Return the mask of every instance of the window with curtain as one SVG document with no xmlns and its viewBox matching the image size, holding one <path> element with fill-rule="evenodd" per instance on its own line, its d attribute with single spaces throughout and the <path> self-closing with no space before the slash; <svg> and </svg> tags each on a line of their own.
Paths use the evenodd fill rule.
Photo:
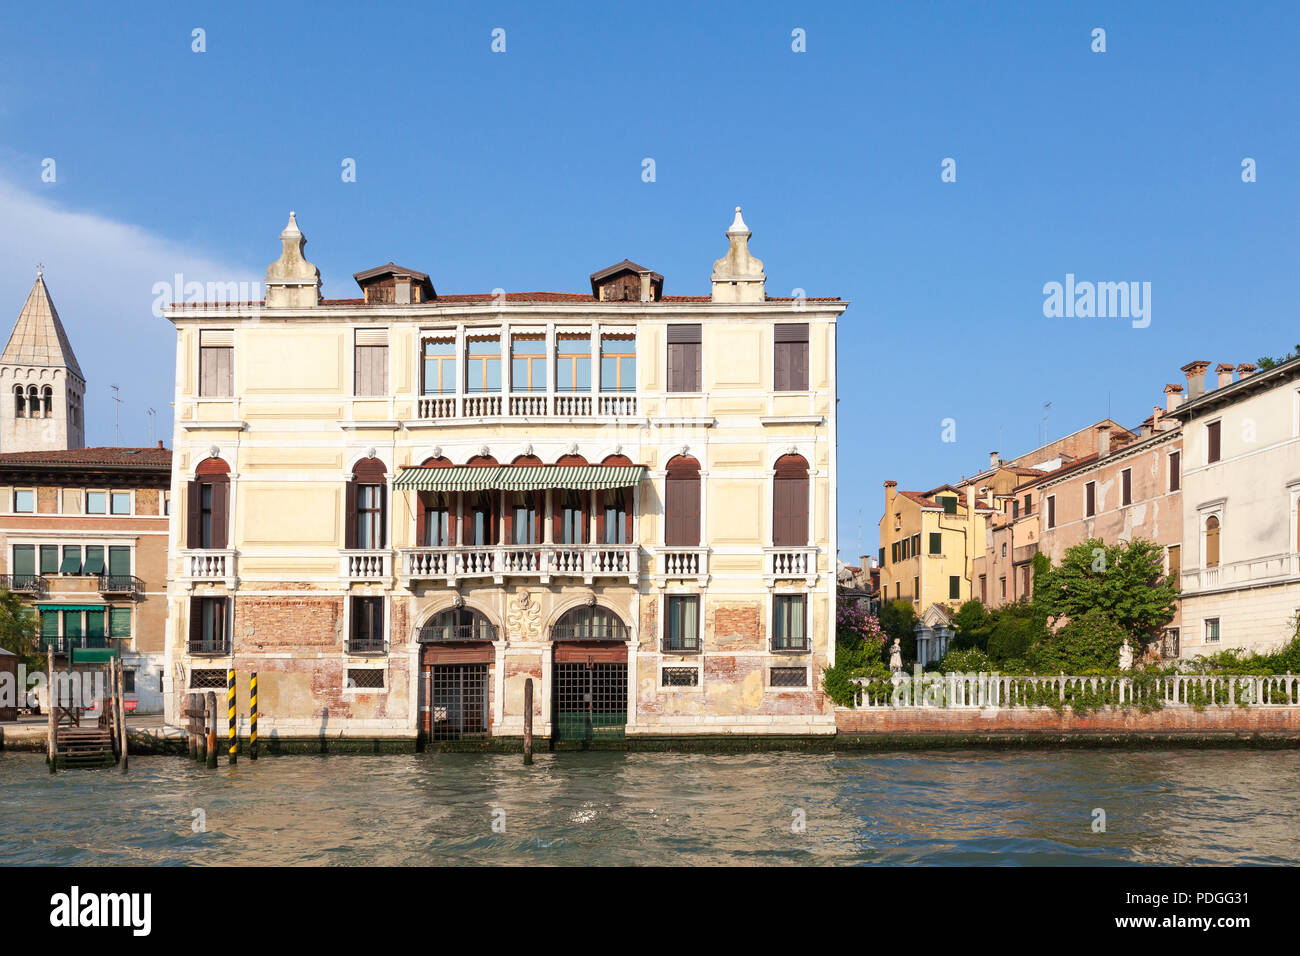
<svg viewBox="0 0 1300 956">
<path fill-rule="evenodd" d="M 806 650 L 808 646 L 806 632 L 806 596 L 801 595 L 778 595 L 774 596 L 773 650 Z"/>
<path fill-rule="evenodd" d="M 511 529 L 512 543 L 516 545 L 531 545 L 539 543 L 538 528 L 538 515 L 533 494 L 529 492 L 516 492 L 511 494 Z"/>
<path fill-rule="evenodd" d="M 451 544 L 451 523 L 453 519 L 449 495 L 441 493 L 423 493 L 420 498 L 423 509 L 423 538 L 419 543 L 426 547 L 445 547 Z"/>
<path fill-rule="evenodd" d="M 570 545 L 585 544 L 587 537 L 587 520 L 584 493 L 576 491 L 565 491 L 555 493 L 561 497 L 560 504 L 560 533 L 559 543 Z"/>
<path fill-rule="evenodd" d="M 634 393 L 636 389 L 636 343 L 633 335 L 608 335 L 601 338 L 601 374 L 600 391 L 606 393 Z"/>
<path fill-rule="evenodd" d="M 665 600 L 665 651 L 694 651 L 699 649 L 699 597 L 695 595 L 670 595 Z"/>
</svg>

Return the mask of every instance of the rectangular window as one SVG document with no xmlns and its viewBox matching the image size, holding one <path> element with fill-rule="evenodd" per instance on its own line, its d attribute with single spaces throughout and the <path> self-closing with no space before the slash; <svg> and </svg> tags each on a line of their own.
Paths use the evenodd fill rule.
<svg viewBox="0 0 1300 956">
<path fill-rule="evenodd" d="M 919 532 L 912 536 L 912 543 L 910 553 L 915 556 L 920 555 L 921 551 L 921 537 Z"/>
<path fill-rule="evenodd" d="M 17 576 L 34 576 L 36 572 L 36 545 L 14 545 L 12 551 L 13 556 L 12 565 L 12 575 Z"/>
<path fill-rule="evenodd" d="M 980 575 L 979 579 L 980 585 L 980 601 L 987 604 L 987 575 Z"/>
<path fill-rule="evenodd" d="M 133 669 L 127 669 L 123 668 L 123 693 L 135 693 L 136 685 L 135 686 L 136 671 Z"/>
<path fill-rule="evenodd" d="M 560 543 L 568 545 L 584 544 L 587 538 L 587 524 L 585 508 L 584 493 L 576 491 L 561 492 L 556 490 L 552 495 L 561 496 L 560 501 Z"/>
<path fill-rule="evenodd" d="M 1122 505 L 1132 505 L 1132 474 L 1131 469 L 1124 469 L 1121 473 L 1121 501 Z"/>
<path fill-rule="evenodd" d="M 107 514 L 107 493 L 102 491 L 88 491 L 86 494 L 86 514 Z"/>
<path fill-rule="evenodd" d="M 1005 600 L 1007 596 L 1006 580 L 1005 576 L 999 578 L 1000 586 L 1000 594 L 1002 599 Z"/>
<path fill-rule="evenodd" d="M 920 598 L 919 576 L 915 576 L 914 579 L 913 600 L 919 600 Z"/>
<path fill-rule="evenodd" d="M 59 549 L 57 545 L 40 545 L 40 574 L 44 575 L 58 573 L 59 563 Z"/>
<path fill-rule="evenodd" d="M 944 514 L 955 515 L 957 512 L 958 501 L 956 497 L 949 495 L 941 498 L 941 500 Z"/>
<path fill-rule="evenodd" d="M 942 532 L 931 532 L 929 535 L 929 554 L 934 555 L 938 555 L 942 554 Z"/>
<path fill-rule="evenodd" d="M 499 339 L 494 336 L 490 338 L 469 339 L 466 343 L 467 358 L 466 391 L 470 394 L 496 393 L 501 391 L 501 352 Z"/>
<path fill-rule="evenodd" d="M 105 630 L 105 611 L 101 610 L 89 610 L 85 611 L 86 637 L 92 639 L 90 646 L 104 646 Z"/>
<path fill-rule="evenodd" d="M 809 326 L 805 323 L 777 323 L 774 329 L 774 391 L 808 391 L 809 371 Z"/>
<path fill-rule="evenodd" d="M 698 617 L 699 599 L 697 595 L 671 595 L 666 598 L 665 651 L 699 651 L 699 621 Z"/>
<path fill-rule="evenodd" d="M 383 534 L 382 523 L 382 504 L 383 486 L 371 484 L 357 485 L 357 549 L 374 549 L 382 547 Z"/>
<path fill-rule="evenodd" d="M 214 525 L 213 524 L 215 490 L 213 484 L 203 483 L 200 488 L 200 538 L 199 547 L 208 548 L 212 547 Z"/>
<path fill-rule="evenodd" d="M 1095 482 L 1089 482 L 1085 484 L 1085 516 L 1094 516 L 1096 512 L 1096 489 Z"/>
<path fill-rule="evenodd" d="M 603 510 L 604 544 L 613 545 L 624 545 L 630 543 L 628 535 L 627 520 L 627 506 L 625 496 L 617 492 L 606 492 L 604 496 Z"/>
<path fill-rule="evenodd" d="M 600 391 L 606 393 L 634 393 L 636 389 L 636 345 L 635 338 L 632 334 L 602 335 L 601 348 Z"/>
<path fill-rule="evenodd" d="M 200 330 L 199 393 L 201 397 L 232 397 L 234 393 L 233 388 L 233 330 Z"/>
<path fill-rule="evenodd" d="M 1181 482 L 1181 456 L 1180 452 L 1171 452 L 1169 456 L 1169 492 L 1179 491 Z"/>
<path fill-rule="evenodd" d="M 422 395 L 440 395 L 453 394 L 456 389 L 455 341 L 451 339 L 438 340 L 428 339 L 422 343 Z"/>
<path fill-rule="evenodd" d="M 384 668 L 348 668 L 346 689 L 381 689 L 385 686 L 384 681 Z"/>
<path fill-rule="evenodd" d="M 538 524 L 534 495 L 528 492 L 514 493 L 511 505 L 511 521 L 512 543 L 516 545 L 531 545 L 540 543 L 537 532 Z"/>
<path fill-rule="evenodd" d="M 469 509 L 470 530 L 469 539 L 464 543 L 479 546 L 496 544 L 496 533 L 492 493 L 480 492 L 475 494 L 472 504 Z"/>
<path fill-rule="evenodd" d="M 229 599 L 222 597 L 205 597 L 191 599 L 191 628 L 189 649 L 191 653 L 223 653 L 229 650 Z"/>
<path fill-rule="evenodd" d="M 701 392 L 701 324 L 674 324 L 667 327 L 667 392 Z"/>
<path fill-rule="evenodd" d="M 661 687 L 698 686 L 699 669 L 694 667 L 666 667 L 662 669 Z"/>
<path fill-rule="evenodd" d="M 1011 503 L 1012 507 L 1012 516 L 1013 520 L 1019 518 L 1020 514 L 1019 499 L 1012 499 Z"/>
<path fill-rule="evenodd" d="M 130 607 L 112 607 L 110 611 L 110 636 L 114 638 L 129 639 L 131 635 L 131 625 L 132 615 Z"/>
<path fill-rule="evenodd" d="M 774 596 L 774 612 L 772 649 L 776 651 L 787 650 L 808 650 L 806 605 L 805 596 L 801 594 L 790 594 Z"/>
<path fill-rule="evenodd" d="M 511 392 L 546 392 L 547 347 L 545 337 L 541 335 L 517 335 L 512 338 Z"/>
<path fill-rule="evenodd" d="M 898 563 L 900 559 L 900 555 L 899 542 L 893 542 L 891 545 L 891 563 Z"/>
<path fill-rule="evenodd" d="M 1207 445 L 1207 463 L 1214 463 L 1219 461 L 1221 457 L 1221 421 L 1210 422 L 1206 427 Z"/>
<path fill-rule="evenodd" d="M 352 597 L 351 602 L 351 637 L 349 647 L 350 653 L 376 653 L 384 651 L 383 597 Z"/>
<path fill-rule="evenodd" d="M 35 512 L 35 494 L 34 490 L 15 490 L 13 494 L 13 510 L 15 513 L 26 514 Z"/>
<path fill-rule="evenodd" d="M 130 515 L 132 512 L 131 506 L 132 502 L 132 496 L 131 492 L 118 492 L 116 491 L 111 493 L 111 513 L 115 515 Z"/>
<path fill-rule="evenodd" d="M 895 599 L 901 599 L 901 582 L 895 581 Z"/>
<path fill-rule="evenodd" d="M 355 333 L 354 354 L 354 394 L 361 396 L 386 396 L 388 392 L 388 333 L 386 329 L 356 329 Z"/>
<path fill-rule="evenodd" d="M 769 684 L 774 687 L 807 687 L 807 669 L 803 667 L 776 667 L 770 669 Z"/>
<path fill-rule="evenodd" d="M 559 333 L 556 339 L 556 391 L 561 392 L 589 392 L 591 388 L 591 340 L 588 334 Z"/>
<path fill-rule="evenodd" d="M 1178 584 L 1181 571 L 1181 545 L 1171 545 L 1168 549 L 1168 577 L 1172 583 Z"/>
<path fill-rule="evenodd" d="M 131 574 L 131 549 L 127 546 L 109 546 L 108 551 L 108 574 L 115 576 L 126 576 Z"/>
<path fill-rule="evenodd" d="M 70 639 L 78 641 L 84 636 L 83 616 L 83 612 L 79 610 L 77 611 L 67 611 L 63 612 L 63 627 L 64 637 Z"/>
<path fill-rule="evenodd" d="M 1028 516 L 1032 514 L 1032 494 L 1026 494 L 1024 497 L 1023 509 L 1022 510 L 1024 515 Z"/>
<path fill-rule="evenodd" d="M 85 560 L 82 572 L 87 575 L 96 575 L 103 574 L 105 569 L 104 558 L 104 547 L 99 545 L 86 545 L 85 550 Z"/>
<path fill-rule="evenodd" d="M 885 552 L 883 546 L 878 548 L 878 565 L 882 567 L 885 563 Z"/>
<path fill-rule="evenodd" d="M 421 505 L 423 509 L 423 539 L 418 544 L 428 547 L 445 547 L 451 544 L 450 535 L 452 512 L 449 499 L 441 494 L 421 493 Z"/>
<path fill-rule="evenodd" d="M 949 577 L 949 599 L 958 599 L 960 596 L 960 584 L 961 580 L 960 576 L 953 575 Z"/>
<path fill-rule="evenodd" d="M 1056 510 L 1055 506 L 1056 500 L 1054 495 L 1047 498 L 1047 525 L 1048 529 L 1056 527 Z"/>
<path fill-rule="evenodd" d="M 1218 643 L 1220 639 L 1220 618 L 1211 618 L 1205 620 L 1205 639 L 1206 643 Z"/>
<path fill-rule="evenodd" d="M 81 575 L 82 559 L 81 546 L 69 546 L 65 545 L 62 549 L 62 560 L 59 569 L 59 573 L 65 575 Z"/>
</svg>

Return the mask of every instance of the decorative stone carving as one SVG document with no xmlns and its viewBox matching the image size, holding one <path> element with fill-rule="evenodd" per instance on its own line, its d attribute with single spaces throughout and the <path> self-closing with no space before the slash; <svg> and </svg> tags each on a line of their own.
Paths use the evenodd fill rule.
<svg viewBox="0 0 1300 956">
<path fill-rule="evenodd" d="M 209 456 L 213 458 L 219 457 L 220 453 L 220 449 L 217 445 L 212 445 L 209 450 Z"/>
<path fill-rule="evenodd" d="M 462 609 L 465 605 L 465 599 L 461 593 L 457 592 L 453 597 L 451 606 L 457 609 Z"/>
<path fill-rule="evenodd" d="M 892 673 L 899 674 L 903 673 L 903 667 L 901 653 L 901 645 L 899 639 L 895 638 L 892 644 L 890 652 L 890 662 L 889 666 Z"/>
<path fill-rule="evenodd" d="M 373 460 L 376 456 L 377 452 L 376 448 L 372 447 L 367 450 L 367 458 Z"/>
<path fill-rule="evenodd" d="M 526 588 L 521 587 L 516 590 L 516 596 L 510 601 L 507 611 L 507 624 L 511 632 L 524 640 L 530 640 L 541 636 L 541 607 Z"/>
<path fill-rule="evenodd" d="M 442 450 L 441 446 L 436 445 L 431 448 L 432 458 L 442 458 Z"/>
<path fill-rule="evenodd" d="M 1132 648 L 1126 636 L 1119 651 L 1119 669 L 1122 671 L 1127 671 L 1131 669 L 1133 665 L 1134 656 Z"/>
</svg>

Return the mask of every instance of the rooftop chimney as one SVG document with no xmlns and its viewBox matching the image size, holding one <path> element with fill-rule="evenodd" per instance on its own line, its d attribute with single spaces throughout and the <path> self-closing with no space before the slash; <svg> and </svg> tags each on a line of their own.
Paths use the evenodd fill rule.
<svg viewBox="0 0 1300 956">
<path fill-rule="evenodd" d="M 293 308 L 314 307 L 319 303 L 321 284 L 319 270 L 304 258 L 303 251 L 306 241 L 298 226 L 295 213 L 290 211 L 288 223 L 279 237 L 282 244 L 282 251 L 279 259 L 267 267 L 265 286 L 265 304 L 268 308 L 281 307 Z"/>
<path fill-rule="evenodd" d="M 1232 374 L 1235 368 L 1234 364 L 1228 363 L 1221 363 L 1216 367 L 1217 377 L 1217 387 L 1222 388 L 1232 383 Z"/>
<path fill-rule="evenodd" d="M 1166 411 L 1171 412 L 1178 408 L 1182 401 L 1183 386 L 1172 384 L 1167 384 L 1164 389 L 1166 396 Z"/>
<path fill-rule="evenodd" d="M 1250 363 L 1242 363 L 1237 366 L 1238 378 L 1239 381 L 1249 377 L 1257 370 L 1257 366 Z"/>
<path fill-rule="evenodd" d="M 157 440 L 157 450 L 164 450 L 164 445 L 163 440 Z"/>
<path fill-rule="evenodd" d="M 733 223 L 726 233 L 729 243 L 728 254 L 714 262 L 711 298 L 712 302 L 735 303 L 766 302 L 763 262 L 749 254 L 748 241 L 752 234 L 744 222 L 741 213 L 741 206 L 736 206 Z"/>
<path fill-rule="evenodd" d="M 996 469 L 999 464 L 998 451 L 991 451 L 989 454 L 989 469 Z"/>
<path fill-rule="evenodd" d="M 1106 424 L 1097 425 L 1098 438 L 1097 436 L 1098 457 L 1103 458 L 1109 455 L 1110 451 L 1110 426 Z"/>
<path fill-rule="evenodd" d="M 1196 360 L 1182 367 L 1186 375 L 1188 391 L 1188 401 L 1194 400 L 1204 394 L 1204 375 L 1210 364 L 1209 361 Z"/>
</svg>

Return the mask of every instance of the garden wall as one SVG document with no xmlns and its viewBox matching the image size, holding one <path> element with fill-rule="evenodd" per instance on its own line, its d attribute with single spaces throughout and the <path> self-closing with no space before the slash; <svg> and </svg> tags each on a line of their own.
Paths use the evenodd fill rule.
<svg viewBox="0 0 1300 956">
<path fill-rule="evenodd" d="M 1067 707 L 1061 713 L 1049 708 L 1007 708 L 982 710 L 971 708 L 900 708 L 836 709 L 836 723 L 839 734 L 942 735 L 964 736 L 977 735 L 1163 734 L 1292 734 L 1300 738 L 1300 707 L 1249 707 L 1233 706 L 1211 706 L 1199 711 L 1190 707 L 1168 707 L 1145 714 L 1134 708 L 1102 708 L 1086 714 L 1077 714 Z"/>
</svg>

